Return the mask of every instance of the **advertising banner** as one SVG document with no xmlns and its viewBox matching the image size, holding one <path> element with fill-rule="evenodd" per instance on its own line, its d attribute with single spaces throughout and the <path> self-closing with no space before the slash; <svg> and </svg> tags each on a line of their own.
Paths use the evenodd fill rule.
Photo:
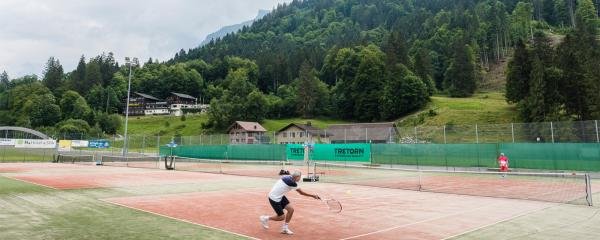
<svg viewBox="0 0 600 240">
<path fill-rule="evenodd" d="M 110 143 L 106 140 L 91 140 L 90 142 L 89 140 L 88 147 L 91 148 L 108 148 L 110 147 Z"/>
<path fill-rule="evenodd" d="M 71 147 L 72 141 L 70 140 L 60 140 L 58 145 L 58 151 L 62 151 L 66 152 L 67 151 L 71 151 Z"/>
<path fill-rule="evenodd" d="M 85 140 L 72 140 L 71 142 L 71 146 L 74 147 L 80 147 L 87 148 L 89 144 L 89 141 Z"/>
<path fill-rule="evenodd" d="M 366 162 L 370 162 L 371 150 L 370 144 L 362 144 L 315 144 L 313 149 L 309 155 L 309 160 L 326 161 L 345 161 Z M 287 144 L 286 154 L 288 160 L 304 160 L 304 146 L 301 144 Z"/>
<path fill-rule="evenodd" d="M 50 149 L 52 148 L 56 148 L 56 140 L 52 140 L 52 139 L 48 140 L 42 139 L 17 139 L 15 143 L 15 147 L 18 148 L 46 148 Z"/>
<path fill-rule="evenodd" d="M 0 146 L 14 146 L 16 141 L 15 139 L 8 139 L 0 138 Z"/>
</svg>

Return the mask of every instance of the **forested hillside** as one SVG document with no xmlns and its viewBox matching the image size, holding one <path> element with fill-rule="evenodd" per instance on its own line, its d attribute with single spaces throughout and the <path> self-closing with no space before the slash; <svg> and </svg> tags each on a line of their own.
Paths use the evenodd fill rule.
<svg viewBox="0 0 600 240">
<path fill-rule="evenodd" d="M 598 68 L 600 61 L 597 34 L 600 0 L 357 0 L 304 0 L 278 6 L 274 11 L 252 25 L 201 47 L 178 52 L 170 61 L 161 62 L 149 58 L 143 65 L 134 59 L 132 89 L 163 98 L 173 91 L 190 94 L 211 105 L 205 127 L 219 131 L 235 120 L 254 120 L 300 117 L 323 117 L 357 121 L 387 121 L 397 119 L 426 105 L 433 93 L 454 97 L 467 97 L 475 94 L 491 64 L 508 61 L 506 94 L 508 102 L 517 104 L 523 121 L 544 121 L 556 119 L 588 119 L 600 117 L 600 84 Z M 0 123 L 41 128 L 74 129 L 86 122 L 88 128 L 108 132 L 113 128 L 109 120 L 122 111 L 127 88 L 128 65 L 118 64 L 109 53 L 88 59 L 82 58 L 76 70 L 64 73 L 58 59 L 50 58 L 41 82 L 34 75 L 10 80 L 4 73 L 0 90 Z M 557 42 L 550 41 L 548 33 L 563 39 Z"/>
</svg>

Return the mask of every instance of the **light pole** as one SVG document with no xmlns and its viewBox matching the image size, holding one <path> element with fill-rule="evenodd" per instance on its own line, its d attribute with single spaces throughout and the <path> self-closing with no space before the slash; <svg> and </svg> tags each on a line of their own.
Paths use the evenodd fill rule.
<svg viewBox="0 0 600 240">
<path fill-rule="evenodd" d="M 128 124 L 129 108 L 131 84 L 132 70 L 132 62 L 129 57 L 125 58 L 127 64 L 129 64 L 129 68 L 128 87 L 127 97 L 126 108 L 125 127 L 124 130 L 124 140 L 123 149 L 122 153 L 124 157 L 127 156 L 128 150 Z"/>
</svg>

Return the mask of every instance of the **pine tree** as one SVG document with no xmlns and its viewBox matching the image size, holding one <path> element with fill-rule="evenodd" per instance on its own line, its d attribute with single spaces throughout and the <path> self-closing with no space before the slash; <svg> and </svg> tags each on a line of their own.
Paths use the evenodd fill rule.
<svg viewBox="0 0 600 240">
<path fill-rule="evenodd" d="M 531 71 L 531 65 L 528 51 L 523 41 L 519 40 L 516 44 L 513 57 L 509 61 L 508 65 L 506 85 L 506 98 L 509 103 L 517 103 L 526 97 L 529 93 L 529 79 Z"/>
<path fill-rule="evenodd" d="M 1 93 L 8 90 L 10 82 L 9 76 L 8 75 L 6 71 L 3 71 L 1 75 L 0 73 L 0 93 Z"/>
<path fill-rule="evenodd" d="M 409 67 L 411 66 L 408 56 L 407 44 L 403 35 L 398 28 L 397 30 L 392 31 L 385 44 L 384 50 L 387 56 L 386 63 L 388 67 L 392 67 L 398 64 L 402 64 Z"/>
<path fill-rule="evenodd" d="M 46 64 L 44 71 L 44 76 L 42 81 L 44 85 L 54 93 L 57 94 L 57 90 L 63 85 L 63 74 L 64 76 L 63 68 L 58 59 L 53 58 L 55 57 L 50 57 Z"/>
<path fill-rule="evenodd" d="M 466 44 L 463 39 L 458 39 L 454 45 L 454 55 L 449 67 L 447 69 L 445 73 L 444 85 L 451 97 L 466 97 L 470 96 L 474 93 L 476 88 L 475 69 L 475 65 L 471 48 Z"/>
</svg>

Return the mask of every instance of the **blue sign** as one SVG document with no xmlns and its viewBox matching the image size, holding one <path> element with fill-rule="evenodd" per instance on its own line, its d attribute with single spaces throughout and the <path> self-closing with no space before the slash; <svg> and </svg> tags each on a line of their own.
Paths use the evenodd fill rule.
<svg viewBox="0 0 600 240">
<path fill-rule="evenodd" d="M 110 143 L 106 140 L 92 140 L 90 141 L 89 142 L 89 148 L 108 148 L 110 147 Z"/>
<path fill-rule="evenodd" d="M 167 143 L 167 147 L 172 148 L 176 148 L 177 146 L 178 145 L 174 142 L 172 142 L 168 144 Z"/>
</svg>

